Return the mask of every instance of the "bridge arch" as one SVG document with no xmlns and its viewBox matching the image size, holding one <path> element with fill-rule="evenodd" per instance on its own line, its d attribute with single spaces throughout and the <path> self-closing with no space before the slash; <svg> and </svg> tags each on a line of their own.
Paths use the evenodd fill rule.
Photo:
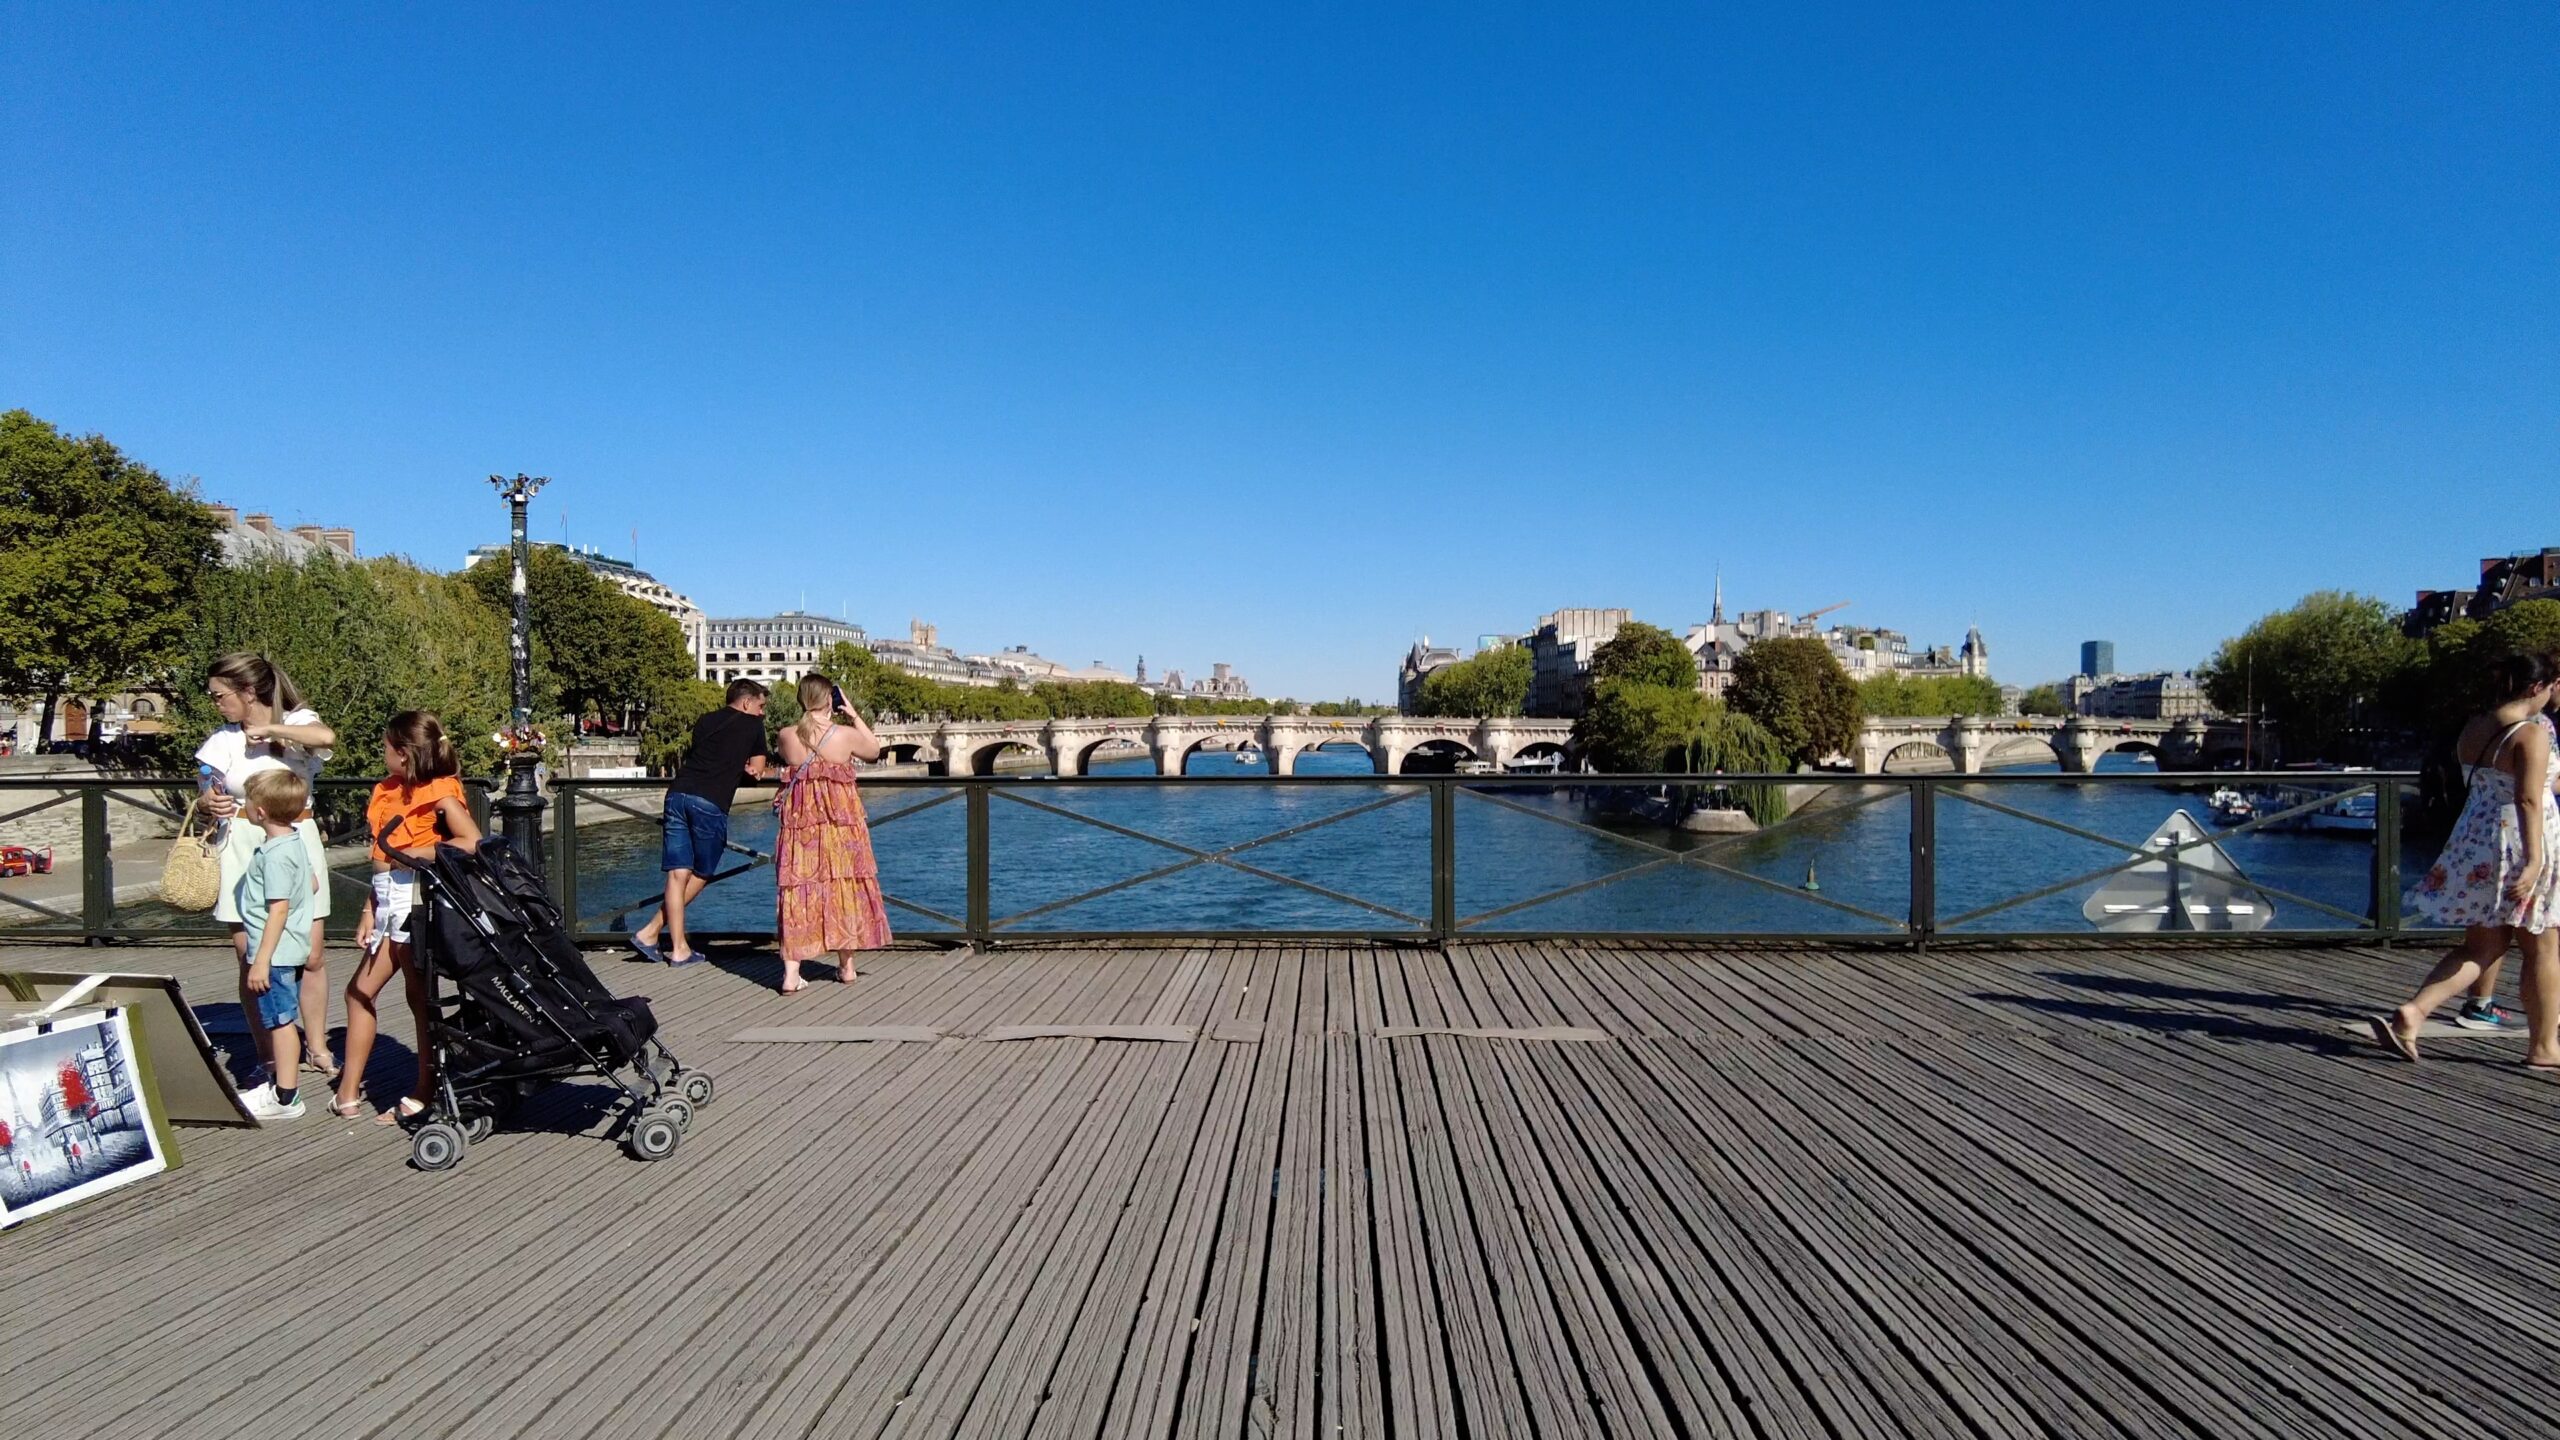
<svg viewBox="0 0 2560 1440">
<path fill-rule="evenodd" d="M 1946 748 L 1931 740 L 1909 739 L 1895 745 L 1882 756 L 1878 766 L 1878 773 L 1911 773 L 1955 769 L 1955 758 Z"/>
<path fill-rule="evenodd" d="M 911 764 L 923 762 L 927 758 L 925 745 L 917 742 L 899 741 L 885 743 L 878 764 Z"/>
<path fill-rule="evenodd" d="M 1036 742 L 1018 737 L 1006 738 L 1001 737 L 954 742 L 947 773 L 957 776 L 991 776 L 997 774 L 1000 758 L 1007 750 L 1019 750 L 1047 760 L 1047 752 Z"/>
<path fill-rule="evenodd" d="M 1481 758 L 1474 746 L 1462 741 L 1446 738 L 1429 738 L 1412 745 L 1395 755 L 1392 773 L 1401 774 L 1451 773 L 1459 763 Z"/>
<path fill-rule="evenodd" d="M 2074 767 L 2076 755 L 2049 733 L 2031 732 L 2000 735 L 1985 742 L 1981 769 L 2014 768 L 2051 762 L 2061 769 L 2068 770 Z"/>
<path fill-rule="evenodd" d="M 2163 764 L 2165 752 L 2162 745 L 2149 739 L 2138 737 L 2120 737 L 2098 752 L 2099 758 L 2119 754 L 2130 754 L 2149 758 L 2156 767 Z"/>
<path fill-rule="evenodd" d="M 1117 734 L 1105 734 L 1069 740 L 1060 747 L 1063 757 L 1070 763 L 1060 767 L 1060 773 L 1080 776 L 1090 774 L 1097 757 L 1107 750 L 1124 750 L 1128 753 L 1114 753 L 1110 759 L 1147 758 L 1147 747 L 1141 731 Z"/>
</svg>

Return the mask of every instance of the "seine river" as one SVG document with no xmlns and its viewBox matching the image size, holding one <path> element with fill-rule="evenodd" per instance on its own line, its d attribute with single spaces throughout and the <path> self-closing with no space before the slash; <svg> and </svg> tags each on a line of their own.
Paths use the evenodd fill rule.
<svg viewBox="0 0 2560 1440">
<path fill-rule="evenodd" d="M 1519 902 L 1660 857 L 1658 852 L 1552 822 L 1593 819 L 1569 792 L 1492 792 L 1533 814 L 1464 791 L 1456 798 L 1457 912 L 1468 930 L 1885 934 L 1909 910 L 1908 807 L 1903 795 L 1857 788 L 1773 836 L 1717 840 L 1629 826 L 1627 839 L 1688 851 L 1710 844 L 1709 859 L 1769 884 L 1679 864 L 1501 914 Z M 1184 859 L 1181 853 L 998 796 L 990 798 L 990 911 L 1008 934 L 1069 930 L 1412 929 L 1430 910 L 1429 808 L 1421 796 L 1240 853 L 1237 859 L 1394 912 L 1396 916 L 1213 864 L 1066 905 L 1058 902 Z M 2079 907 L 2098 887 L 2092 881 L 1952 927 L 1946 920 L 2114 863 L 2124 852 L 1970 803 L 1944 792 L 1938 805 L 1938 915 L 1947 934 L 2089 930 Z M 1200 783 L 1094 788 L 1027 783 L 1010 794 L 1207 851 L 1354 810 L 1395 793 L 1384 779 L 1378 787 L 1253 787 Z M 965 814 L 958 800 L 900 815 L 951 790 L 878 784 L 866 791 L 885 887 L 892 897 L 956 917 L 965 909 Z M 2333 833 L 2251 833 L 2227 842 L 2232 861 L 2262 883 L 2360 915 L 2370 906 L 2371 836 Z M 2179 807 L 2204 820 L 2203 791 L 2189 778 L 2177 784 L 1976 785 L 1963 791 L 2109 838 L 2138 843 Z M 590 917 L 656 890 L 658 835 L 649 824 L 582 825 L 579 908 Z M 692 923 L 708 930 L 770 930 L 775 909 L 772 869 L 763 866 L 716 885 L 697 903 Z M 1338 750 L 1301 756 L 1300 774 L 1367 775 L 1366 754 Z M 773 849 L 774 820 L 756 808 L 734 816 L 734 839 L 761 852 Z M 2275 928 L 2342 928 L 2347 922 L 2278 898 Z M 921 936 L 949 926 L 892 904 L 893 925 Z M 1192 774 L 1259 773 L 1221 757 L 1199 756 Z M 1096 774 L 1147 774 L 1141 760 L 1098 765 Z M 2150 771 L 2132 756 L 2108 756 L 2102 769 Z"/>
</svg>

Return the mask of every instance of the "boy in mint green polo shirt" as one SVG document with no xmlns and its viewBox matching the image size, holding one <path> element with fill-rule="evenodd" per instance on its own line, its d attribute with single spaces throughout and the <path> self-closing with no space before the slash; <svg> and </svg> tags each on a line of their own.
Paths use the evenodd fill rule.
<svg viewBox="0 0 2560 1440">
<path fill-rule="evenodd" d="M 252 854 L 236 890 L 237 908 L 247 933 L 249 957 L 246 990 L 255 997 L 258 1021 L 268 1040 L 270 1081 L 251 1090 L 242 1100 L 260 1121 L 300 1118 L 305 1108 L 298 1094 L 299 1064 L 303 1051 L 298 1000 L 303 967 L 309 960 L 313 910 L 318 882 L 294 823 L 307 809 L 310 785 L 291 769 L 259 771 L 246 782 L 246 819 L 260 826 L 266 837 Z"/>
</svg>

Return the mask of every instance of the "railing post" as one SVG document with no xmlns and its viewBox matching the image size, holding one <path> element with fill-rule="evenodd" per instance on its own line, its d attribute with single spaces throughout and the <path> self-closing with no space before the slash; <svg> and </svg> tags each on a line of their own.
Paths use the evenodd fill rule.
<svg viewBox="0 0 2560 1440">
<path fill-rule="evenodd" d="M 1909 865 L 1910 885 L 1910 926 L 1915 948 L 1924 950 L 1936 927 L 1935 829 L 1936 787 L 1932 777 L 1913 777 L 1909 803 L 1910 813 Z"/>
<path fill-rule="evenodd" d="M 105 938 L 113 925 L 114 898 L 105 788 L 92 784 L 81 791 L 83 908 L 83 938 L 92 942 Z"/>
<path fill-rule="evenodd" d="M 1431 933 L 1434 940 L 1445 945 L 1456 936 L 1454 802 L 1455 776 L 1429 778 L 1432 878 Z"/>
<path fill-rule="evenodd" d="M 2401 793 L 2398 781 L 2376 782 L 2376 821 L 2372 911 L 2376 932 L 2386 940 L 2396 937 L 2400 929 L 2400 890 Z"/>
<path fill-rule="evenodd" d="M 987 786 L 966 784 L 963 791 L 966 820 L 966 927 L 971 942 L 978 944 L 991 944 L 989 865 L 989 798 Z"/>
<path fill-rule="evenodd" d="M 559 781 L 553 786 L 556 815 L 550 888 L 564 920 L 573 935 L 581 933 L 577 876 L 578 854 L 577 794 L 575 782 Z"/>
</svg>

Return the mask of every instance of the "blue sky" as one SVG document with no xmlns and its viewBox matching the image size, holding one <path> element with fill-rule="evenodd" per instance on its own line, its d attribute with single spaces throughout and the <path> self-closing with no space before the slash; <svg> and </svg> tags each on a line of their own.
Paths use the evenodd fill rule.
<svg viewBox="0 0 2560 1440">
<path fill-rule="evenodd" d="M 1815 607 L 1947 644 L 1979 622 L 2004 680 L 2064 674 L 2084 637 L 2112 638 L 2126 667 L 2188 665 L 2253 617 L 2325 585 L 2388 595 L 2466 578 L 2480 555 L 2560 542 L 2560 13 L 2547 4 L 1834 7 L 1206 5 L 700 7 L 118 7 L 0 2 L 14 53 L 0 103 L 13 183 L 0 215 L 0 402 L 116 441 L 218 500 L 358 528 L 361 546 L 446 565 L 502 528 L 486 473 L 549 473 L 535 529 L 626 552 L 716 613 L 843 608 L 878 631 L 923 615 L 966 650 L 1022 643 L 1070 663 L 1236 664 L 1267 694 L 1388 696 L 1405 645 L 1521 628 L 1560 605 L 1623 605 L 1673 628 L 1705 617 L 1718 564 L 1734 606 Z"/>
</svg>

